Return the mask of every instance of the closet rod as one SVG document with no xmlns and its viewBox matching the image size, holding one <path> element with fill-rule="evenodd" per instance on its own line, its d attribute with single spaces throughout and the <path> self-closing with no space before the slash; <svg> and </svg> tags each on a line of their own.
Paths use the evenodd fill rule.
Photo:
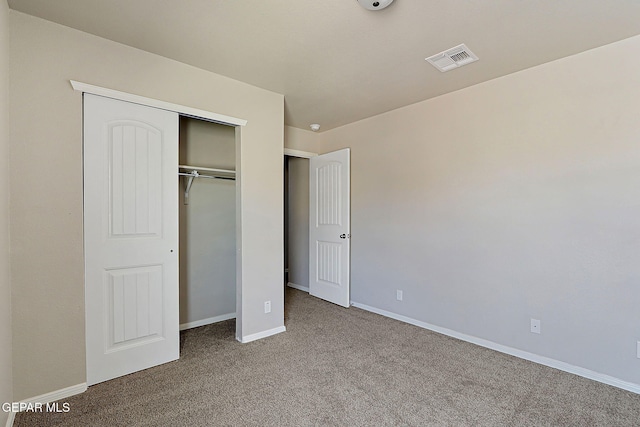
<svg viewBox="0 0 640 427">
<path fill-rule="evenodd" d="M 179 168 L 190 170 L 200 171 L 213 172 L 223 173 L 235 175 L 237 171 L 233 170 L 221 169 L 202 167 L 186 165 L 179 165 Z"/>
<path fill-rule="evenodd" d="M 201 178 L 216 179 L 231 180 L 235 180 L 235 177 L 229 176 L 219 176 L 203 175 L 198 173 L 197 175 L 193 173 L 187 173 L 179 172 L 178 175 L 183 176 L 185 176 L 195 178 Z"/>
<path fill-rule="evenodd" d="M 183 172 L 178 172 L 178 175 L 188 177 L 185 185 L 184 198 L 184 203 L 185 205 L 189 204 L 189 194 L 194 178 L 222 179 L 223 180 L 235 180 L 235 176 L 223 176 L 201 175 L 197 170 L 193 170 L 189 173 Z"/>
</svg>

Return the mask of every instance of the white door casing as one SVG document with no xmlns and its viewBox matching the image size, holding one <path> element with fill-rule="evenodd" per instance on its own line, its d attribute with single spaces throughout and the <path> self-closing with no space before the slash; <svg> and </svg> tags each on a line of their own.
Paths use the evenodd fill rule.
<svg viewBox="0 0 640 427">
<path fill-rule="evenodd" d="M 179 357 L 178 252 L 178 113 L 88 94 L 84 94 L 84 220 L 87 381 L 90 385 L 174 360 Z"/>
<path fill-rule="evenodd" d="M 350 148 L 309 158 L 310 178 L 309 271 L 309 291 L 312 295 L 345 307 L 350 306 Z"/>
</svg>

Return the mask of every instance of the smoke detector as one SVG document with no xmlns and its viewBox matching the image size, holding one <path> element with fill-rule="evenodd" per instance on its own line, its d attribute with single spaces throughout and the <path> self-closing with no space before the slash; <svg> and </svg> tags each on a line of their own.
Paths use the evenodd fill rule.
<svg viewBox="0 0 640 427">
<path fill-rule="evenodd" d="M 462 44 L 425 59 L 443 73 L 478 60 L 477 56 L 471 52 L 465 44 Z"/>
<path fill-rule="evenodd" d="M 377 1 L 373 0 L 357 0 L 358 3 L 363 7 L 369 10 L 373 10 L 374 11 L 383 9 L 390 5 L 393 1 L 394 0 L 381 0 Z"/>
<path fill-rule="evenodd" d="M 319 131 L 320 127 L 320 124 L 311 124 L 310 126 L 311 130 L 315 132 Z"/>
</svg>

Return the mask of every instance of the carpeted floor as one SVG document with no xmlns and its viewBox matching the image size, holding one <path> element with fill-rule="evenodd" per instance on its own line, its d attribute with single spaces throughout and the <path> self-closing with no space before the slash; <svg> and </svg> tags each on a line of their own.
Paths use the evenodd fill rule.
<svg viewBox="0 0 640 427">
<path fill-rule="evenodd" d="M 287 332 L 248 344 L 241 344 L 234 340 L 234 320 L 189 330 L 181 335 L 181 360 L 90 387 L 86 393 L 63 400 L 71 405 L 67 414 L 25 413 L 17 415 L 15 426 L 397 426 L 571 426 L 640 426 L 640 396 L 612 387 L 486 349 L 354 308 L 345 309 L 319 300 L 299 291 L 287 289 L 285 317 Z"/>
</svg>

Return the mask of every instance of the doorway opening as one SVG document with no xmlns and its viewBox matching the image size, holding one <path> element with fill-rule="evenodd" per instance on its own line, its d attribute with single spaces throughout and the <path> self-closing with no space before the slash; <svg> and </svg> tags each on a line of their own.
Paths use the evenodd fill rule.
<svg viewBox="0 0 640 427">
<path fill-rule="evenodd" d="M 285 267 L 285 282 L 288 286 L 308 292 L 314 296 L 345 307 L 350 306 L 350 148 L 319 155 L 306 155 L 304 160 L 295 158 L 300 153 L 293 150 L 285 150 L 285 155 L 294 154 L 285 158 Z"/>
<path fill-rule="evenodd" d="M 236 185 L 235 176 L 236 164 L 235 129 L 230 126 L 182 116 L 179 121 L 179 161 L 181 176 L 179 187 L 179 292 L 180 331 L 230 319 L 236 318 Z"/>
<path fill-rule="evenodd" d="M 285 251 L 285 285 L 302 291 L 309 292 L 309 158 L 285 155 L 284 162 L 285 169 L 284 176 L 284 195 L 285 205 L 284 209 L 285 221 L 284 231 Z"/>
</svg>

